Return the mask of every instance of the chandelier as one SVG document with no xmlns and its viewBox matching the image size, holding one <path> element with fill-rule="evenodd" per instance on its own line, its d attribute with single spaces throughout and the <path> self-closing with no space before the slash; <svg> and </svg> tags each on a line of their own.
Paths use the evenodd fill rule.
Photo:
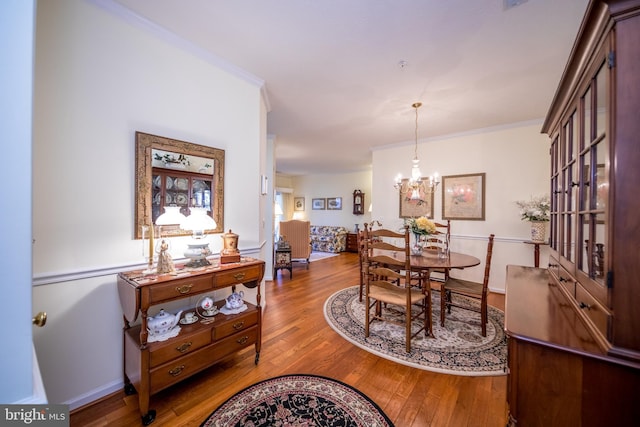
<svg viewBox="0 0 640 427">
<path fill-rule="evenodd" d="M 434 175 L 429 176 L 428 181 L 422 178 L 422 174 L 419 168 L 418 149 L 418 109 L 423 103 L 417 102 L 411 105 L 415 110 L 415 142 L 414 157 L 412 161 L 411 176 L 409 179 L 403 179 L 401 174 L 398 174 L 395 179 L 394 189 L 395 188 L 400 191 L 401 194 L 410 194 L 408 197 L 412 200 L 421 200 L 421 193 L 425 195 L 433 193 L 440 181 L 437 171 Z"/>
</svg>

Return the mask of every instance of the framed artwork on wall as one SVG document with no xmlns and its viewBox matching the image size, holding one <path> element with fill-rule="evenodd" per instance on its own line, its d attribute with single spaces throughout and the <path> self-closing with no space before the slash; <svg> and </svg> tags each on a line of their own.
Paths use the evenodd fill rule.
<svg viewBox="0 0 640 427">
<path fill-rule="evenodd" d="M 312 201 L 312 209 L 315 210 L 325 210 L 326 208 L 326 199 L 322 198 L 313 198 Z"/>
<path fill-rule="evenodd" d="M 294 197 L 294 211 L 304 211 L 305 209 L 305 198 L 303 197 Z"/>
<path fill-rule="evenodd" d="M 335 197 L 331 198 L 327 198 L 327 209 L 330 210 L 341 210 L 342 208 L 342 198 L 340 197 Z"/>
<path fill-rule="evenodd" d="M 434 196 L 433 191 L 426 195 L 424 188 L 421 188 L 419 192 L 419 199 L 411 199 L 411 192 L 404 194 L 399 191 L 399 218 L 411 218 L 423 216 L 432 219 L 434 214 Z M 403 188 L 406 188 L 406 186 L 408 179 L 402 179 Z"/>
<path fill-rule="evenodd" d="M 442 218 L 450 220 L 485 220 L 485 173 L 479 173 L 475 174 L 471 174 L 447 176 L 442 176 Z"/>
</svg>

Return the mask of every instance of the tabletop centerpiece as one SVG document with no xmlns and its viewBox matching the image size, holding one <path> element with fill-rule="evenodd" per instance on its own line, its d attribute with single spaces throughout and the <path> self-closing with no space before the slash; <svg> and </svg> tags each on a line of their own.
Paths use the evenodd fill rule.
<svg viewBox="0 0 640 427">
<path fill-rule="evenodd" d="M 531 240 L 534 242 L 546 242 L 546 224 L 550 219 L 549 210 L 550 212 L 550 201 L 548 196 L 545 195 L 541 196 L 532 197 L 527 201 L 516 201 L 516 205 L 520 208 L 521 221 L 529 221 L 531 225 Z"/>
<path fill-rule="evenodd" d="M 411 247 L 411 251 L 413 255 L 422 255 L 424 244 L 423 237 L 436 233 L 436 226 L 429 218 L 422 216 L 417 218 L 410 218 L 405 224 L 409 226 L 409 230 L 414 234 L 414 243 Z"/>
</svg>

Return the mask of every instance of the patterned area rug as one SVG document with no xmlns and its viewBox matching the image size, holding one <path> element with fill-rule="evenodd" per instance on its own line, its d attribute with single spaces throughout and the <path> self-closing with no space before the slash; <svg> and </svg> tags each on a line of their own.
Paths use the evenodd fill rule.
<svg viewBox="0 0 640 427">
<path fill-rule="evenodd" d="M 218 426 L 222 427 L 239 426 L 341 426 L 360 427 L 393 426 L 393 424 L 377 405 L 361 392 L 339 381 L 315 375 L 287 375 L 266 380 L 255 384 L 237 393 L 219 407 L 202 423 L 200 427 Z"/>
<path fill-rule="evenodd" d="M 369 338 L 365 339 L 364 330 L 365 304 L 358 301 L 359 287 L 355 286 L 341 290 L 329 297 L 324 306 L 325 317 L 330 326 L 344 338 L 365 350 L 390 360 L 413 367 L 436 372 L 459 375 L 476 376 L 506 375 L 507 343 L 504 331 L 504 315 L 502 311 L 489 306 L 488 312 L 487 337 L 482 337 L 480 327 L 480 315 L 471 311 L 452 308 L 451 314 L 447 314 L 444 327 L 440 327 L 440 294 L 436 291 L 432 292 L 433 306 L 433 331 L 436 338 L 426 338 L 422 333 L 413 339 L 411 353 L 405 353 L 404 328 L 390 323 L 377 321 L 371 324 Z M 478 304 L 472 300 L 468 300 L 469 304 Z"/>
</svg>

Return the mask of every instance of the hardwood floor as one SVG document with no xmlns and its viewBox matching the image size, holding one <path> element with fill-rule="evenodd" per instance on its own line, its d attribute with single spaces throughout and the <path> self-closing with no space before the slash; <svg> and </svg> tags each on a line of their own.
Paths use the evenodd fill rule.
<svg viewBox="0 0 640 427">
<path fill-rule="evenodd" d="M 355 387 L 377 403 L 397 426 L 506 426 L 506 376 L 492 377 L 468 377 L 440 374 L 404 366 L 373 355 L 347 342 L 329 327 L 324 319 L 323 306 L 327 298 L 339 289 L 358 284 L 358 259 L 355 253 L 343 253 L 336 257 L 320 260 L 311 264 L 307 271 L 303 265 L 295 264 L 291 280 L 287 270 L 278 272 L 277 281 L 266 282 L 263 338 L 259 365 L 255 366 L 253 346 L 229 359 L 151 397 L 151 407 L 158 413 L 152 426 L 198 426 L 217 407 L 236 392 L 258 381 L 280 375 L 298 373 L 317 374 L 337 379 Z M 71 426 L 141 426 L 137 394 L 129 396 L 120 391 L 96 403 L 74 411 L 70 420 Z M 504 295 L 491 294 L 489 304 L 504 310 Z"/>
</svg>

